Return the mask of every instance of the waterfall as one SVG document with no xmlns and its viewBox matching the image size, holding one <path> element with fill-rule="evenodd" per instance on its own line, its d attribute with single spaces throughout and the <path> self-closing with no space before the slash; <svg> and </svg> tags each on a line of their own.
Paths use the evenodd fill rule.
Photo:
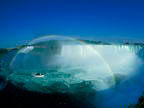
<svg viewBox="0 0 144 108">
<path fill-rule="evenodd" d="M 144 88 L 143 72 L 142 67 L 144 63 L 143 58 L 143 53 L 144 49 L 142 45 L 135 45 L 131 44 L 127 45 L 111 44 L 102 44 L 91 43 L 69 40 L 68 41 L 64 40 L 55 40 L 43 42 L 36 40 L 37 43 L 33 42 L 27 46 L 23 47 L 17 51 L 13 54 L 9 52 L 3 57 L 1 61 L 3 61 L 6 67 L 5 68 L 6 71 L 1 71 L 0 74 L 1 75 L 5 74 L 6 72 L 11 74 L 6 74 L 8 81 L 17 86 L 25 90 L 47 93 L 61 92 L 61 93 L 65 92 L 69 93 L 70 92 L 74 93 L 79 92 L 83 92 L 88 93 L 92 91 L 96 92 L 96 96 L 93 96 L 91 103 L 98 105 L 102 108 L 106 107 L 111 108 L 117 107 L 124 103 L 127 105 L 130 104 L 136 103 Z M 5 86 L 0 85 L 1 89 Z M 22 83 L 24 85 L 18 85 Z"/>
</svg>

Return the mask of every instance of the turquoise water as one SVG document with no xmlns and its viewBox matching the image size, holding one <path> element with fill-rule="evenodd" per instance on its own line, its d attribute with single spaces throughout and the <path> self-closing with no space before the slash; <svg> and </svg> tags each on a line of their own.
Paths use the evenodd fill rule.
<svg viewBox="0 0 144 108">
<path fill-rule="evenodd" d="M 115 44 L 117 43 L 109 44 L 98 44 L 95 42 L 92 43 L 87 41 L 83 41 L 66 37 L 61 37 L 54 36 L 50 37 L 43 37 L 32 41 L 28 45 L 17 50 L 13 50 L 6 54 L 3 58 L 1 63 L 2 67 L 0 74 L 5 80 L 20 88 L 28 91 L 44 93 L 66 93 L 79 94 L 81 93 L 89 95 L 83 96 L 86 98 L 87 102 L 92 104 L 101 108 L 114 108 L 123 105 L 136 104 L 139 98 L 142 94 L 144 90 L 143 69 L 143 63 L 144 65 L 143 56 L 143 45 L 125 44 Z"/>
</svg>

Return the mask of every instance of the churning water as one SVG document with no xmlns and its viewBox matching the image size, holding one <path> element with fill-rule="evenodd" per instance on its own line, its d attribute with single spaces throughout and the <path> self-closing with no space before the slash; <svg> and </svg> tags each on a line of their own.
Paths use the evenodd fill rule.
<svg viewBox="0 0 144 108">
<path fill-rule="evenodd" d="M 100 108 L 114 108 L 123 105 L 136 104 L 139 98 L 144 90 L 144 81 L 143 77 L 144 73 L 143 66 L 144 63 L 143 58 L 143 45 L 123 44 L 125 45 L 113 44 L 101 44 L 93 43 L 76 39 L 65 37 L 51 36 L 47 36 L 36 39 L 32 41 L 27 45 L 23 47 L 18 50 L 10 51 L 2 58 L 1 63 L 1 69 L 0 74 L 5 81 L 8 81 L 14 85 L 22 89 L 35 92 L 50 93 L 60 92 L 61 93 L 82 93 L 89 94 L 93 93 L 93 97 L 92 95 L 86 97 L 88 102 Z M 5 83 L 1 83 L 0 87 L 4 88 Z"/>
</svg>

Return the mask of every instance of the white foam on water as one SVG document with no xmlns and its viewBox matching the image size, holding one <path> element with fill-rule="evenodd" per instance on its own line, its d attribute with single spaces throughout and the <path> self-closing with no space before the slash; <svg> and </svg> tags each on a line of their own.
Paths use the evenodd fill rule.
<svg viewBox="0 0 144 108">
<path fill-rule="evenodd" d="M 47 92 L 45 88 L 53 87 L 54 88 L 49 90 L 59 89 L 59 93 L 64 90 L 56 86 L 52 87 L 54 83 L 62 83 L 71 89 L 68 90 L 73 92 L 73 87 L 70 86 L 74 84 L 79 84 L 81 87 L 81 83 L 85 81 L 90 81 L 94 85 L 89 89 L 94 89 L 97 95 L 90 99 L 91 103 L 100 106 L 100 108 L 111 108 L 120 107 L 120 105 L 124 105 L 132 104 L 136 103 L 139 97 L 144 89 L 144 85 L 143 74 L 141 68 L 143 64 L 143 59 L 142 61 L 137 52 L 137 47 L 129 45 L 122 45 L 120 48 L 116 45 L 98 45 L 82 43 L 77 44 L 70 40 L 74 44 L 56 44 L 56 48 L 52 49 L 48 46 L 50 45 L 46 43 L 46 47 L 35 47 L 35 45 L 32 47 L 27 47 L 20 50 L 17 54 L 12 61 L 10 67 L 16 72 L 9 78 L 16 86 L 17 82 L 21 82 L 25 83 L 24 88 L 34 91 Z M 41 74 L 45 76 L 42 78 L 36 78 L 30 75 L 34 72 L 37 76 L 37 70 L 39 76 L 40 70 L 53 68 L 54 66 L 57 70 L 51 71 L 51 70 Z M 37 39 L 38 40 L 32 41 L 31 45 L 33 44 L 37 44 L 37 42 L 41 42 L 41 40 Z M 42 42 L 48 38 L 46 37 L 42 38 Z M 52 37 L 47 39 L 48 41 L 54 38 Z M 57 39 L 61 42 L 61 37 Z M 133 48 L 136 52 L 132 50 Z"/>
</svg>

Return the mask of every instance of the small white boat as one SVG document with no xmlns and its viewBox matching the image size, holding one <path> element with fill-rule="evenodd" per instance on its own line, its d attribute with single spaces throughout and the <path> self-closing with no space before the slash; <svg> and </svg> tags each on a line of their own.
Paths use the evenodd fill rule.
<svg viewBox="0 0 144 108">
<path fill-rule="evenodd" d="M 33 73 L 33 76 L 39 78 L 45 77 L 44 76 L 44 74 L 38 73 Z"/>
</svg>

